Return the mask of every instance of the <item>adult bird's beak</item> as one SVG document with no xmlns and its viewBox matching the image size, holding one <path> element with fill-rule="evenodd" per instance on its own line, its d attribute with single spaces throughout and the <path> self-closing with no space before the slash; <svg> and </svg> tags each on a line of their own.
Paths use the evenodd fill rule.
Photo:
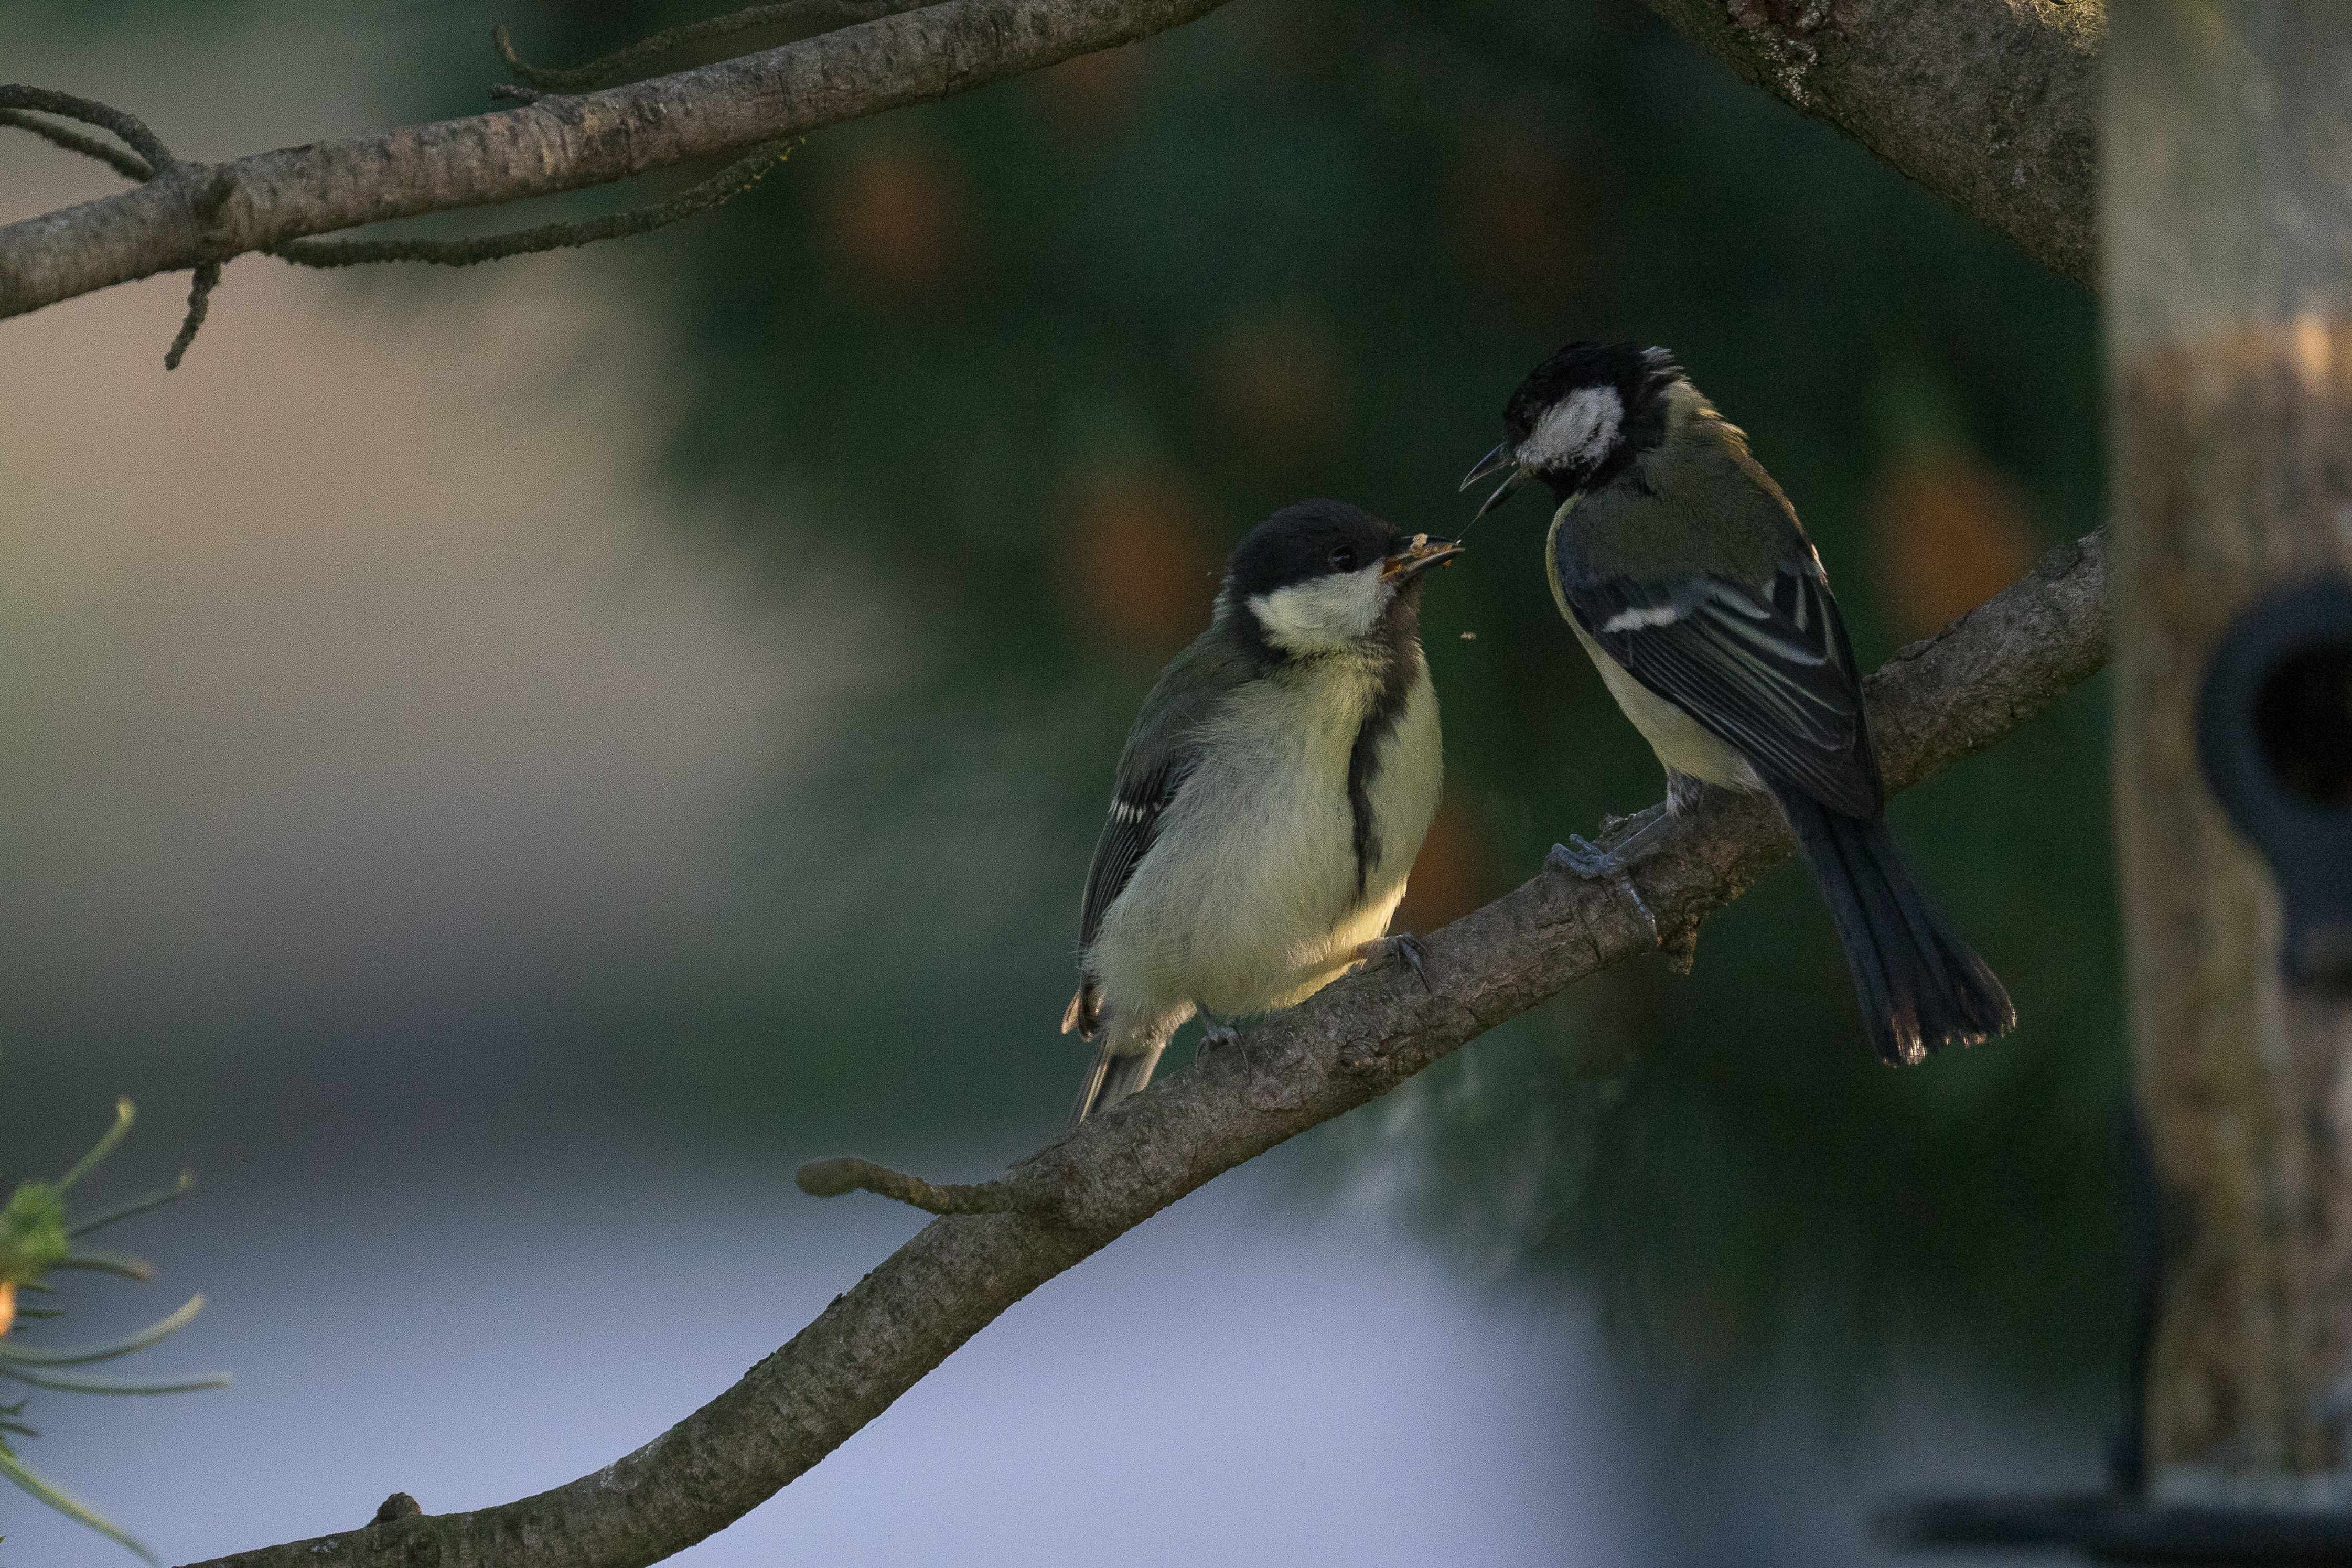
<svg viewBox="0 0 2352 1568">
<path fill-rule="evenodd" d="M 1425 534 L 1419 534 L 1402 549 L 1384 559 L 1381 573 L 1381 582 L 1400 584 L 1411 580 L 1428 569 L 1450 561 L 1462 553 L 1465 547 L 1455 541 L 1432 538 Z"/>
<path fill-rule="evenodd" d="M 1517 466 L 1510 442 L 1507 440 L 1499 444 L 1481 459 L 1465 478 L 1458 489 L 1465 490 L 1498 471 L 1510 470 L 1503 481 L 1488 497 L 1473 517 L 1474 522 L 1496 507 L 1524 483 L 1528 477 L 1525 469 Z"/>
</svg>

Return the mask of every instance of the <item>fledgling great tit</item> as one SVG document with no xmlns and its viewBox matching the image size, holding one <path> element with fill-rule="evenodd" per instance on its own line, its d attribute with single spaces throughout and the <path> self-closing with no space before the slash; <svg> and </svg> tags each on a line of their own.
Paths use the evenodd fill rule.
<svg viewBox="0 0 2352 1568">
<path fill-rule="evenodd" d="M 1442 760 L 1438 709 L 1417 628 L 1423 574 L 1461 552 L 1454 542 L 1408 535 L 1354 506 L 1321 499 L 1287 506 L 1255 528 L 1232 552 L 1207 630 L 1171 662 L 1149 694 L 1127 740 L 1081 901 L 1079 984 L 1061 1027 L 1101 1042 L 1070 1124 L 1144 1088 L 1172 1033 L 1198 1012 L 1210 1016 L 1212 1039 L 1231 1040 L 1230 1018 L 1295 1005 L 1357 963 L 1397 954 L 1419 968 L 1419 949 L 1409 937 L 1383 938 L 1441 796 Z"/>
<path fill-rule="evenodd" d="M 1941 1045 L 1984 1041 L 2012 1027 L 2016 1013 L 2001 984 L 1918 886 L 1891 835 L 1855 660 L 1821 562 L 1785 494 L 1665 349 L 1575 342 L 1535 368 L 1512 395 L 1505 413 L 1506 438 L 1465 478 L 1464 489 L 1498 472 L 1507 476 L 1478 510 L 1481 517 L 1529 479 L 1542 480 L 1559 500 L 1545 547 L 1554 598 L 1622 710 L 1650 742 L 1668 773 L 1668 801 L 1622 824 L 1597 847 L 1579 838 L 1553 850 L 1553 862 L 1588 876 L 1617 874 L 1706 784 L 1770 794 L 1786 816 L 1827 904 L 1853 973 L 1865 1027 L 1881 1058 L 1891 1064 L 1915 1064 Z"/>
</svg>

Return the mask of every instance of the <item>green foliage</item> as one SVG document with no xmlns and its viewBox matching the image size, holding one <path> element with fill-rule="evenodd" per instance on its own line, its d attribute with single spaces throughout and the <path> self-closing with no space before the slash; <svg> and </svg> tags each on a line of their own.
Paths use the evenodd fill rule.
<svg viewBox="0 0 2352 1568">
<path fill-rule="evenodd" d="M 0 1214 L 0 1287 L 11 1288 L 38 1281 L 66 1260 L 71 1251 L 70 1238 L 66 1227 L 62 1194 L 58 1188 L 35 1180 L 22 1183 Z"/>
<path fill-rule="evenodd" d="M 57 1309 L 20 1305 L 19 1294 L 53 1292 L 50 1273 L 81 1268 L 141 1280 L 152 1277 L 150 1265 L 125 1255 L 78 1247 L 79 1237 L 183 1196 L 191 1184 L 185 1173 L 171 1186 L 77 1220 L 69 1217 L 66 1199 L 76 1184 L 105 1160 L 129 1132 L 135 1113 L 129 1100 L 120 1100 L 114 1123 L 94 1147 L 58 1181 L 22 1181 L 0 1215 L 0 1377 L 45 1391 L 105 1394 L 153 1394 L 225 1386 L 228 1379 L 219 1374 L 170 1381 L 133 1381 L 91 1375 L 73 1370 L 148 1349 L 189 1322 L 204 1306 L 199 1295 L 148 1328 L 100 1345 L 61 1349 L 24 1342 L 16 1320 L 47 1320 L 61 1315 Z M 0 1473 L 37 1500 L 154 1563 L 152 1552 L 99 1513 L 26 1467 L 7 1439 L 38 1436 L 21 1418 L 26 1401 L 0 1405 Z"/>
</svg>

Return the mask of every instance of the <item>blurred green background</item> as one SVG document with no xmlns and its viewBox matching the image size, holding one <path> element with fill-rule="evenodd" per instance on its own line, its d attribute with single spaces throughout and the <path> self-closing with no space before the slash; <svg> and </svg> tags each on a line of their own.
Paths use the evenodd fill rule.
<svg viewBox="0 0 2352 1568">
<path fill-rule="evenodd" d="M 669 472 L 794 572 L 806 551 L 849 552 L 903 593 L 920 618 L 905 702 L 836 758 L 844 828 L 892 872 L 878 906 L 837 926 L 836 974 L 919 943 L 920 988 L 802 999 L 834 1038 L 938 1037 L 941 996 L 963 999 L 957 1050 L 818 1061 L 765 1051 L 769 1019 L 715 1025 L 700 1054 L 748 1106 L 825 1086 L 849 1116 L 922 1118 L 950 1074 L 958 1110 L 1028 1117 L 1068 1063 L 1034 1037 L 1065 977 L 1038 957 L 1070 941 L 1068 904 L 1123 729 L 1160 660 L 1198 629 L 1221 553 L 1246 525 L 1291 498 L 1328 492 L 1441 533 L 1467 518 L 1454 481 L 1497 434 L 1501 401 L 1527 367 L 1572 336 L 1670 343 L 1798 500 L 1839 584 L 1866 661 L 1940 626 L 2100 517 L 2093 305 L 1831 132 L 1735 82 L 1632 4 L 1361 5 L 1244 4 L 1186 33 L 927 110 L 815 137 L 763 191 L 688 238 L 672 304 L 694 332 L 702 375 Z M 1708 931 L 1688 983 L 1651 963 L 1603 980 L 1417 1085 L 1432 1230 L 1627 1292 L 1628 1320 L 1660 1353 L 1737 1367 L 1765 1352 L 1796 1313 L 1872 1337 L 1899 1324 L 1969 1342 L 2037 1380 L 2098 1363 L 2119 1317 L 2111 1132 L 2120 1082 L 2100 694 L 2092 691 L 1897 808 L 1926 871 L 2019 994 L 2025 1026 L 2010 1043 L 1889 1074 L 1861 1051 L 1834 940 L 1801 877 L 1777 876 Z M 1430 595 L 1428 637 L 1447 720 L 1449 799 L 1402 923 L 1427 930 L 1531 874 L 1558 837 L 1657 797 L 1656 770 L 1558 622 L 1538 567 L 1544 507 L 1529 500 L 1479 526 L 1473 555 Z M 1066 802 L 1032 907 L 1010 907 L 935 863 L 987 834 L 997 790 Z M 1629 1067 L 1602 1108 L 1551 1068 L 1550 1041 L 1599 1032 L 1622 1039 Z M 678 13 L 650 9 L 538 37 L 564 56 L 600 49 Z M 1332 1137 L 1335 1181 L 1381 1136 L 1363 1128 Z M 938 941 L 919 915 L 943 901 L 982 927 Z"/>
<path fill-rule="evenodd" d="M 363 1009 L 336 1024 L 215 1016 L 22 973 L 0 1045 L 11 1121 L 141 1087 L 161 1127 L 280 1129 L 323 1114 L 296 1076 L 253 1065 L 430 1033 L 484 1074 L 561 1058 L 564 1092 L 718 1168 L 854 1147 L 998 1162 L 1051 1135 L 1081 1063 L 1052 1028 L 1068 990 L 1076 897 L 1124 727 L 1160 662 L 1202 625 L 1223 550 L 1276 505 L 1328 493 L 1436 533 L 1467 520 L 1457 478 L 1497 437 L 1501 403 L 1526 368 L 1571 337 L 1668 343 L 1794 498 L 1829 565 L 1866 664 L 1931 631 L 2102 517 L 2094 304 L 1833 133 L 1734 80 L 1630 0 L 1561 5 L 1239 0 L 1183 31 L 936 105 L 817 134 L 733 206 L 582 268 L 510 262 L 502 287 L 591 283 L 674 347 L 675 374 L 594 416 L 632 424 L 669 500 L 671 547 L 723 563 L 749 615 L 811 608 L 848 670 L 821 732 L 796 732 L 736 824 L 722 918 L 663 962 L 560 961 L 528 1028 Z M 1371 1195 L 1476 1289 L 1584 1312 L 1650 1415 L 1619 1435 L 1662 1478 L 1699 1463 L 1733 1480 L 1658 1535 L 1659 1560 L 1707 1561 L 1776 1506 L 1759 1411 L 1881 1412 L 1923 1363 L 2022 1429 L 2063 1432 L 2086 1468 L 2113 1405 L 2128 1296 L 2115 1126 L 2125 1081 L 2105 795 L 2105 691 L 2098 684 L 1895 806 L 1920 868 L 2011 987 L 2023 1021 L 2011 1039 L 1893 1074 L 1864 1049 L 1829 923 L 1800 875 L 1778 872 L 1706 929 L 1690 978 L 1638 962 L 1517 1022 L 1285 1160 L 1276 1189 L 1296 1215 Z M 1471 554 L 1432 587 L 1424 626 L 1445 713 L 1449 795 L 1400 924 L 1431 930 L 1535 872 L 1552 841 L 1659 796 L 1657 770 L 1556 617 L 1538 565 L 1545 508 L 1528 499 L 1479 524 Z M 328 113 L 290 89 L 283 140 L 481 108 L 491 19 L 547 63 L 582 58 L 709 8 L 656 5 L 352 6 L 293 17 L 277 5 L 89 9 L 22 0 L 6 26 L 62 59 L 142 37 L 148 70 L 169 71 L 172 38 L 241 37 L 246 83 L 366 80 L 374 98 Z M 384 333 L 491 286 L 486 274 L 383 273 L 293 283 Z M 332 1111 L 394 1140 L 403 1117 L 439 1116 L 429 1074 Z M 561 373 L 566 387 L 631 385 L 635 349 L 586 337 Z M 240 329 L 237 285 L 234 268 L 186 374 Z M 1599 1036 L 1624 1065 L 1605 1083 L 1565 1075 Z M 479 233 L 510 214 L 415 227 Z"/>
</svg>

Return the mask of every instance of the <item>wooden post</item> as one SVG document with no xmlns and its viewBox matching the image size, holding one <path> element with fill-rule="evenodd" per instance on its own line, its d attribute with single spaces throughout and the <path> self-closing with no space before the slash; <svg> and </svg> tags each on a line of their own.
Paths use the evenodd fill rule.
<svg viewBox="0 0 2352 1568">
<path fill-rule="evenodd" d="M 2105 63 L 2103 213 L 2117 573 L 2116 799 L 2138 1094 L 2158 1175 L 2169 1191 L 2173 1246 L 2148 1378 L 2146 1415 L 2151 1493 L 2158 1500 L 2282 1505 L 2352 1502 L 2344 1432 L 2352 1381 L 2352 1010 L 2340 994 L 2284 982 L 2280 914 L 2270 872 L 2221 816 L 2199 770 L 2191 723 L 2208 658 L 2226 627 L 2261 592 L 2304 576 L 2352 568 L 2352 6 L 2340 0 L 2115 0 Z"/>
</svg>

